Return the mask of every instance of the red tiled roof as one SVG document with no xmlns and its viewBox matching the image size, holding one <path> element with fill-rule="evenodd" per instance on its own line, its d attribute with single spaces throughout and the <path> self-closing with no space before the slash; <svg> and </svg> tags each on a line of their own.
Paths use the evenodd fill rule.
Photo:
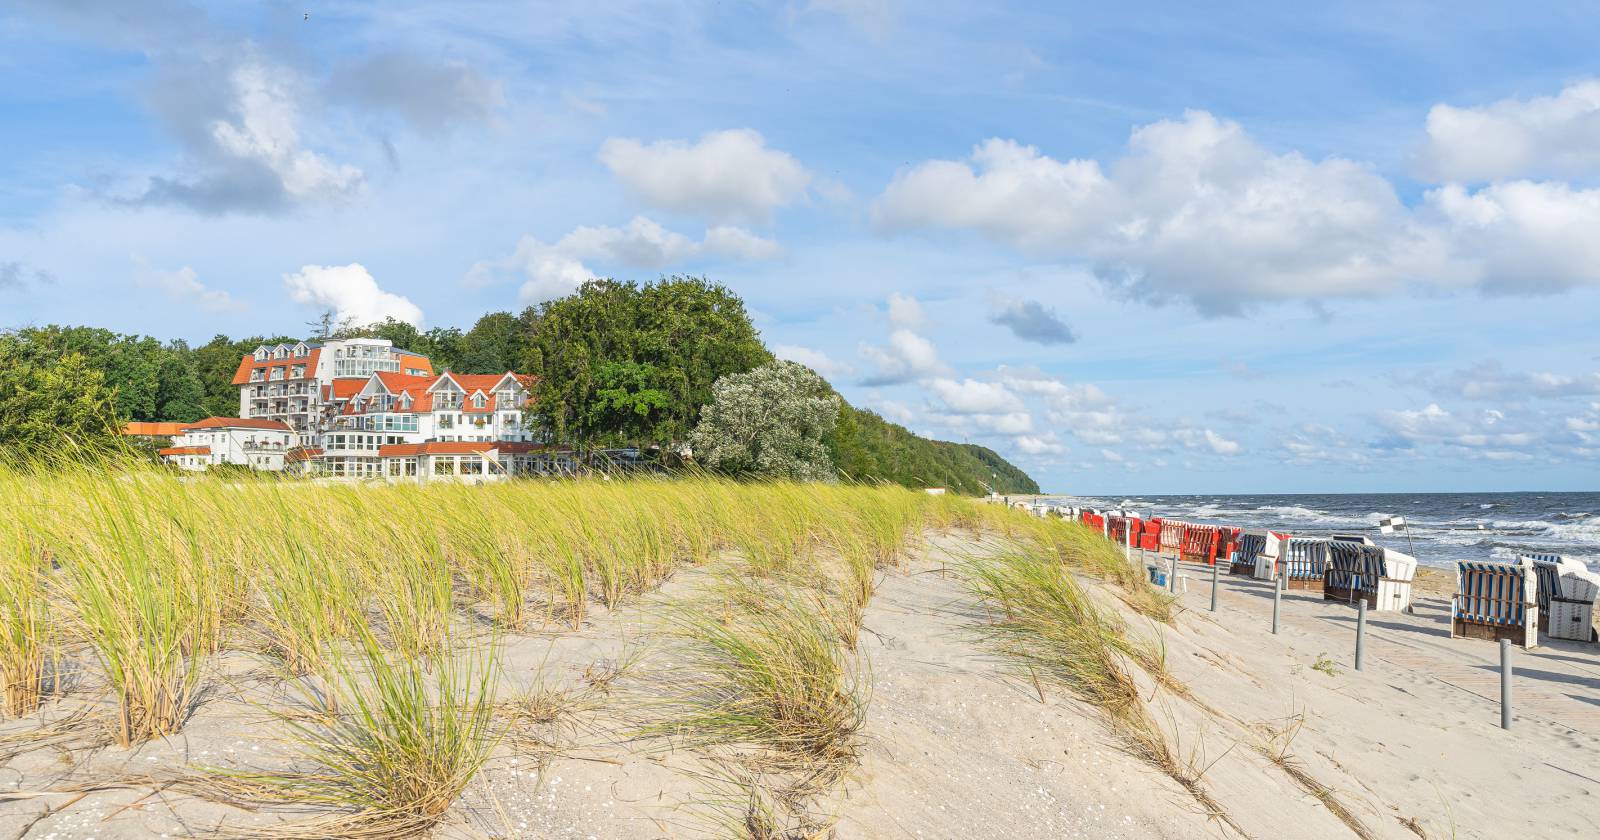
<svg viewBox="0 0 1600 840">
<path fill-rule="evenodd" d="M 233 385 L 242 385 L 251 383 L 251 373 L 256 370 L 264 371 L 262 381 L 295 381 L 314 378 L 318 359 L 322 348 L 312 348 L 304 358 L 291 356 L 281 359 L 256 360 L 253 353 L 244 356 L 232 381 Z M 282 367 L 284 377 L 280 380 L 270 380 L 270 370 L 274 367 Z M 304 376 L 290 378 L 292 366 L 305 365 Z"/>
<path fill-rule="evenodd" d="M 287 452 L 285 456 L 286 461 L 295 461 L 310 460 L 319 457 L 323 454 L 324 450 L 320 448 L 297 447 Z"/>
<path fill-rule="evenodd" d="M 250 418 L 212 417 L 201 421 L 183 426 L 184 431 L 199 429 L 246 428 L 252 429 L 280 431 L 288 432 L 292 430 L 289 426 L 281 421 Z"/>
<path fill-rule="evenodd" d="M 347 400 L 359 393 L 368 382 L 368 378 L 337 378 L 332 381 L 330 398 L 336 400 Z"/>
<path fill-rule="evenodd" d="M 121 428 L 121 433 L 126 436 L 147 436 L 156 437 L 160 436 L 171 437 L 177 436 L 187 424 L 180 422 L 128 422 Z"/>
<path fill-rule="evenodd" d="M 182 446 L 180 447 L 169 447 L 158 450 L 158 454 L 162 456 L 203 455 L 210 455 L 210 446 Z"/>
<path fill-rule="evenodd" d="M 436 441 L 417 444 L 395 444 L 380 446 L 378 452 L 380 457 L 409 457 L 426 454 L 431 455 L 470 454 L 497 451 L 503 454 L 520 454 L 545 449 L 547 445 L 524 442 L 499 441 Z"/>
</svg>

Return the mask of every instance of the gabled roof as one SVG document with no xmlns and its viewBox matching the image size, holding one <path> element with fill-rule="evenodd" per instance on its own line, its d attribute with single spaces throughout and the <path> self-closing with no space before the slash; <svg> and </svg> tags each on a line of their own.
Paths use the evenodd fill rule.
<svg viewBox="0 0 1600 840">
<path fill-rule="evenodd" d="M 182 446 L 180 447 L 169 447 L 158 450 L 158 455 L 163 456 L 200 455 L 210 455 L 210 446 Z"/>
<path fill-rule="evenodd" d="M 292 367 L 298 365 L 306 366 L 304 376 L 295 379 L 309 379 L 314 377 L 321 350 L 318 346 L 308 345 L 310 352 L 304 357 L 289 356 L 281 359 L 270 358 L 263 360 L 256 360 L 253 353 L 244 356 L 231 383 L 237 385 L 250 384 L 252 372 L 256 370 L 264 371 L 264 381 L 270 381 L 270 368 L 279 367 L 283 369 L 283 379 L 289 379 Z"/>
<path fill-rule="evenodd" d="M 187 424 L 183 427 L 183 431 L 188 431 L 200 429 L 221 429 L 238 428 L 290 432 L 291 428 L 281 421 L 250 418 L 212 417 L 195 423 Z"/>
</svg>

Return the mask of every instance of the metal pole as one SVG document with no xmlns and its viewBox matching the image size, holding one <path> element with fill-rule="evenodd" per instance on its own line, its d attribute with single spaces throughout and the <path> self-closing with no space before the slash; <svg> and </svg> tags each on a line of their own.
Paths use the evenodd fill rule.
<svg viewBox="0 0 1600 840">
<path fill-rule="evenodd" d="M 1281 576 L 1275 576 L 1274 581 L 1273 609 L 1272 616 L 1272 632 L 1275 636 L 1279 632 L 1280 620 L 1280 611 L 1281 599 L 1283 588 L 1283 580 Z"/>
<path fill-rule="evenodd" d="M 1358 671 L 1363 669 L 1366 626 L 1366 620 L 1367 606 L 1364 598 L 1358 602 L 1358 616 L 1354 668 Z"/>
<path fill-rule="evenodd" d="M 1511 644 L 1509 639 L 1501 638 L 1500 643 L 1501 675 L 1501 727 L 1508 730 L 1511 726 L 1512 716 L 1512 680 L 1513 670 L 1511 662 Z"/>
<path fill-rule="evenodd" d="M 1173 557 L 1171 564 L 1171 572 L 1168 579 L 1169 593 L 1176 594 L 1176 583 L 1178 571 L 1178 557 Z"/>
<path fill-rule="evenodd" d="M 1212 566 L 1210 611 L 1214 612 L 1217 610 L 1218 598 L 1218 589 L 1219 569 L 1218 565 L 1214 564 Z"/>
</svg>

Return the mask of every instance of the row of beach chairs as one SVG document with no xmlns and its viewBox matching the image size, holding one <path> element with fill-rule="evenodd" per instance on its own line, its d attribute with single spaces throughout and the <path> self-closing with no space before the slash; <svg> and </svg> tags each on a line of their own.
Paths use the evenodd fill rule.
<svg viewBox="0 0 1600 840">
<path fill-rule="evenodd" d="M 1326 600 L 1353 604 L 1362 600 L 1373 611 L 1411 611 L 1417 561 L 1408 554 L 1378 546 L 1364 536 L 1301 537 L 1265 530 L 1251 530 L 1157 518 L 1145 520 L 1119 510 L 1028 505 L 1036 515 L 1054 515 L 1083 522 L 1118 543 L 1190 562 L 1225 565 L 1230 573 L 1270 581 L 1282 575 L 1287 590 L 1319 593 Z M 1457 569 L 1457 592 L 1452 601 L 1451 636 L 1495 640 L 1506 638 L 1526 647 L 1537 646 L 1540 633 L 1559 640 L 1600 641 L 1594 625 L 1595 602 L 1600 596 L 1600 577 L 1581 563 L 1555 554 L 1523 554 L 1515 562 L 1459 561 Z"/>
</svg>

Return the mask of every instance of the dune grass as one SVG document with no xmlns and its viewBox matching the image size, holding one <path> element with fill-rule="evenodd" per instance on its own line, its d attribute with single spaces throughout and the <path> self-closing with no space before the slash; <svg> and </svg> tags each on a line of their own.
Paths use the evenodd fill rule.
<svg viewBox="0 0 1600 840">
<path fill-rule="evenodd" d="M 1088 573 L 1125 588 L 1123 576 L 1111 570 L 1099 547 L 1109 545 L 1094 532 L 1071 523 L 1061 523 L 1058 529 L 1016 528 L 1035 539 L 1022 541 L 1023 549 L 975 556 L 966 563 L 965 576 L 969 589 L 996 612 L 979 630 L 1000 652 L 1019 664 L 1038 688 L 1040 679 L 1059 686 L 1104 715 L 1111 731 L 1120 738 L 1129 753 L 1155 767 L 1181 785 L 1207 813 L 1238 831 L 1229 814 L 1210 795 L 1201 781 L 1205 770 L 1179 755 L 1142 696 L 1136 674 L 1142 671 L 1157 684 L 1185 697 L 1188 691 L 1168 675 L 1159 643 L 1131 637 L 1122 621 L 1099 606 L 1074 573 Z M 1164 603 L 1132 595 L 1123 588 L 1123 600 L 1136 610 Z M 1126 562 L 1118 551 L 1115 562 Z"/>
<path fill-rule="evenodd" d="M 51 643 L 49 609 L 45 588 L 46 574 L 38 553 L 18 527 L 0 525 L 0 591 L 0 690 L 0 718 L 25 716 L 38 710 L 44 690 L 46 662 Z"/>
<path fill-rule="evenodd" d="M 852 762 L 868 682 L 853 653 L 863 614 L 881 570 L 901 562 L 909 545 L 924 528 L 980 525 L 971 503 L 889 487 L 736 483 L 711 477 L 519 482 L 488 486 L 345 484 L 183 475 L 124 461 L 0 468 L 0 495 L 11 515 L 0 536 L 0 667 L 6 716 L 35 711 L 49 683 L 51 657 L 69 645 L 94 659 L 73 692 L 111 700 L 113 740 L 123 748 L 179 733 L 208 686 L 223 654 L 266 657 L 289 686 L 305 688 L 305 707 L 284 719 L 307 771 L 292 773 L 297 799 L 333 807 L 335 824 L 364 833 L 431 824 L 449 807 L 497 739 L 519 722 L 537 725 L 542 703 L 498 703 L 479 648 L 487 635 L 582 625 L 596 605 L 611 609 L 653 589 L 681 568 L 737 557 L 738 575 L 726 578 L 703 614 L 674 613 L 707 676 L 689 723 L 710 742 L 758 744 L 767 765 L 823 785 Z M 259 791 L 272 787 L 272 777 L 256 775 L 248 783 Z"/>
</svg>

